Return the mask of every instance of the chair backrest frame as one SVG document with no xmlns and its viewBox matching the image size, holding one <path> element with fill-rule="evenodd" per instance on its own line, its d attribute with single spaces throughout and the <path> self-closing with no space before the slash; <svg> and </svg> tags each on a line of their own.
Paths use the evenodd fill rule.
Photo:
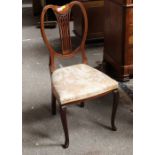
<svg viewBox="0 0 155 155">
<path fill-rule="evenodd" d="M 56 56 L 64 58 L 69 58 L 74 56 L 77 52 L 81 52 L 82 58 L 82 63 L 88 64 L 87 63 L 87 59 L 85 51 L 85 43 L 87 35 L 88 27 L 88 20 L 86 11 L 82 3 L 78 1 L 74 1 L 72 2 L 67 4 L 63 6 L 50 5 L 46 5 L 43 9 L 42 13 L 41 14 L 41 33 L 44 41 L 50 53 L 50 64 L 49 62 L 50 67 L 50 71 L 53 72 L 56 68 L 54 62 L 55 55 Z M 81 9 L 84 19 L 84 29 L 82 39 L 80 45 L 76 49 L 72 51 L 71 48 L 72 44 L 71 46 L 70 28 L 69 25 L 70 17 L 70 13 L 73 6 L 75 6 L 75 5 L 79 6 L 80 10 Z M 59 28 L 60 38 L 61 40 L 62 54 L 59 53 L 54 50 L 52 46 L 51 46 L 45 33 L 44 26 L 44 21 L 45 15 L 49 9 L 52 9 L 54 13 L 55 13 Z"/>
</svg>

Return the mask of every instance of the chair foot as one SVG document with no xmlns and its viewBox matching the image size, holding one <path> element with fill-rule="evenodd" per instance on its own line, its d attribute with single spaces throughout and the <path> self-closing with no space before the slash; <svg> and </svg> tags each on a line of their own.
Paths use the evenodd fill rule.
<svg viewBox="0 0 155 155">
<path fill-rule="evenodd" d="M 81 106 L 83 109 L 84 105 L 84 102 L 81 102 L 80 104 L 80 108 Z"/>
<path fill-rule="evenodd" d="M 51 110 L 53 115 L 56 115 L 56 98 L 52 92 L 52 97 Z"/>
<path fill-rule="evenodd" d="M 65 143 L 67 144 L 63 144 L 62 147 L 65 149 L 69 147 L 69 143 Z"/>
<path fill-rule="evenodd" d="M 116 126 L 112 126 L 112 131 L 117 131 L 117 130 Z"/>
<path fill-rule="evenodd" d="M 115 118 L 118 104 L 119 100 L 119 94 L 118 90 L 114 90 L 113 93 L 114 97 L 113 95 L 113 105 L 112 109 L 111 122 L 112 130 L 114 131 L 118 130 L 117 129 L 115 125 Z"/>
<path fill-rule="evenodd" d="M 68 148 L 69 144 L 69 139 L 68 128 L 67 124 L 66 111 L 66 107 L 63 108 L 63 106 L 62 108 L 60 104 L 60 112 L 61 120 L 64 132 L 65 136 L 65 142 L 62 146 L 64 147 L 62 148 Z"/>
</svg>

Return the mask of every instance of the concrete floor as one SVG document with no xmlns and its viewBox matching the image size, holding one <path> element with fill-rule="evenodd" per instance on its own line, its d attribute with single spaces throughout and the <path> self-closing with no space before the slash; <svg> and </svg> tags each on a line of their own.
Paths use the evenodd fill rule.
<svg viewBox="0 0 155 155">
<path fill-rule="evenodd" d="M 110 117 L 112 105 L 112 96 L 110 95 L 87 102 L 84 108 L 81 108 L 75 105 L 68 107 L 67 113 L 70 138 L 70 145 L 68 149 L 64 149 L 60 146 L 64 141 L 64 137 L 62 127 L 60 120 L 59 113 L 55 116 L 50 115 L 50 78 L 48 70 L 48 51 L 43 42 L 40 34 L 40 30 L 35 27 L 36 19 L 33 18 L 32 13 L 32 8 L 29 8 L 29 5 L 23 5 L 23 36 L 22 40 L 23 46 L 23 86 L 23 135 L 23 155 L 132 155 L 133 145 L 133 116 L 130 110 L 132 106 L 132 101 L 120 88 L 120 102 L 117 113 L 116 124 L 118 129 L 116 132 L 109 130 L 110 124 Z M 95 66 L 102 61 L 103 44 L 94 44 L 93 46 L 87 45 L 86 50 L 89 61 L 89 65 Z M 80 62 L 82 61 L 79 55 L 73 59 L 69 59 L 65 61 L 61 60 L 57 60 L 57 66 L 60 67 Z M 58 29 L 46 29 L 50 39 L 53 43 L 57 39 Z"/>
</svg>

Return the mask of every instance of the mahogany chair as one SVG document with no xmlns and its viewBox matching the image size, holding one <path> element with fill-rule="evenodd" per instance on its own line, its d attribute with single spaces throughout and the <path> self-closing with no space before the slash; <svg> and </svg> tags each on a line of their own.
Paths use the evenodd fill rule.
<svg viewBox="0 0 155 155">
<path fill-rule="evenodd" d="M 88 21 L 86 12 L 84 6 L 79 1 L 74 1 L 70 3 L 60 7 L 61 6 L 49 5 L 45 6 L 42 12 L 41 17 L 41 33 L 44 41 L 50 53 L 49 66 L 51 78 L 52 92 L 52 104 L 51 102 L 52 114 L 55 115 L 56 113 L 56 100 L 59 106 L 59 107 L 62 124 L 64 130 L 65 138 L 65 142 L 63 146 L 66 149 L 69 145 L 69 136 L 67 124 L 66 113 L 66 109 L 67 105 L 81 103 L 81 106 L 84 106 L 84 101 L 111 93 L 113 93 L 114 96 L 112 109 L 111 122 L 112 130 L 116 131 L 115 122 L 115 118 L 118 102 L 119 95 L 118 90 L 118 83 L 114 80 L 108 76 L 101 72 L 87 65 L 87 58 L 85 52 L 85 42 L 87 34 L 88 26 Z M 84 20 L 84 30 L 82 40 L 80 46 L 73 50 L 72 49 L 69 24 L 71 10 L 74 5 L 80 8 L 83 14 Z M 48 9 L 52 9 L 56 16 L 59 28 L 61 43 L 62 52 L 57 52 L 53 49 L 48 40 L 44 30 L 44 18 L 46 13 Z M 73 57 L 77 52 L 81 52 L 82 59 L 82 63 L 62 68 L 56 69 L 54 62 L 55 56 L 66 58 Z"/>
</svg>

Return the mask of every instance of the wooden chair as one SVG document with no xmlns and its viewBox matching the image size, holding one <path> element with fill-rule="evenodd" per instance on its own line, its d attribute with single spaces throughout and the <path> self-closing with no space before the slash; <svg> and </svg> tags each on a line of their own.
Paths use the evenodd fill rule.
<svg viewBox="0 0 155 155">
<path fill-rule="evenodd" d="M 103 73 L 87 65 L 87 58 L 85 52 L 85 42 L 87 34 L 88 22 L 86 12 L 84 6 L 79 1 L 75 1 L 63 6 L 48 5 L 44 7 L 41 16 L 41 33 L 44 41 L 50 53 L 50 59 L 49 66 L 51 78 L 52 92 L 52 101 L 51 106 L 52 110 L 52 114 L 56 115 L 56 100 L 59 106 L 61 119 L 64 131 L 65 137 L 65 142 L 63 146 L 66 149 L 69 145 L 69 137 L 67 124 L 66 113 L 66 109 L 67 105 L 81 103 L 81 106 L 84 106 L 84 101 L 101 96 L 103 96 L 109 93 L 114 93 L 114 98 L 112 110 L 111 121 L 112 130 L 116 130 L 115 123 L 115 118 L 119 95 L 118 90 L 118 83 Z M 73 50 L 72 49 L 69 24 L 70 18 L 70 14 L 71 10 L 74 5 L 80 8 L 83 14 L 84 20 L 84 31 L 82 39 L 80 46 Z M 49 43 L 44 30 L 44 17 L 48 9 L 52 9 L 56 16 L 59 28 L 61 43 L 62 51 L 56 52 Z M 55 56 L 66 58 L 73 57 L 77 52 L 81 52 L 82 58 L 82 63 L 62 68 L 56 69 L 54 62 Z"/>
</svg>

